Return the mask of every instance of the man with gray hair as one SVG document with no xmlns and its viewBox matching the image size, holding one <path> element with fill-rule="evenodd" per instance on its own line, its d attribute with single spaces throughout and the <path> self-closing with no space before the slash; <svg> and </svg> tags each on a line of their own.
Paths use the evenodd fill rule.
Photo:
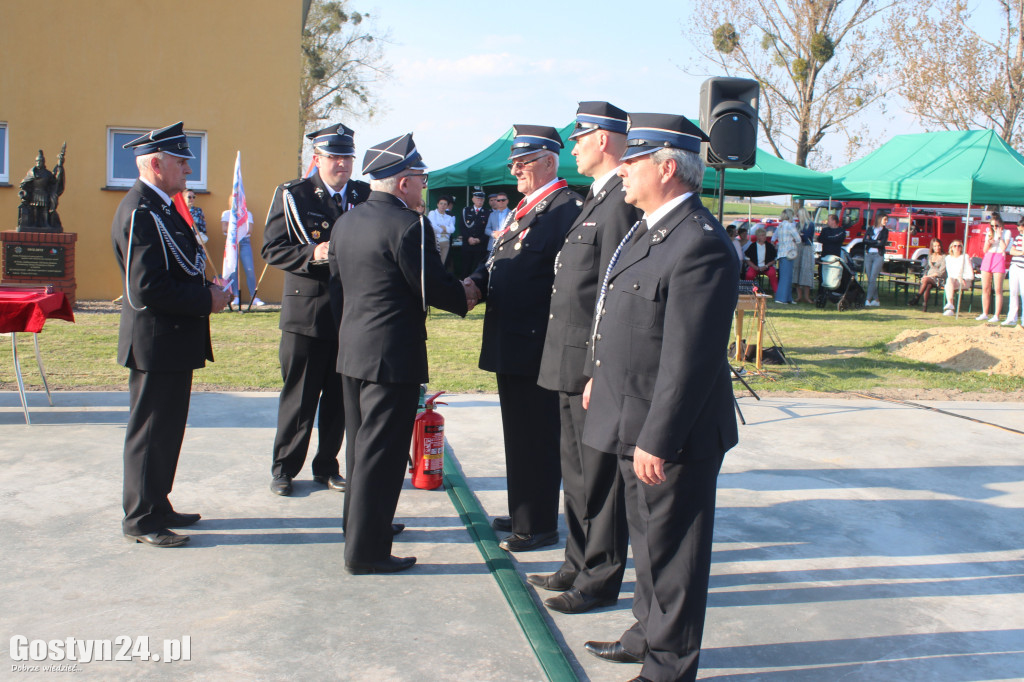
<svg viewBox="0 0 1024 682">
<path fill-rule="evenodd" d="M 582 441 L 600 451 L 617 453 L 625 485 L 626 508 L 636 572 L 633 612 L 636 622 L 614 642 L 586 642 L 587 650 L 606 661 L 644 663 L 638 681 L 696 680 L 709 581 L 717 478 L 725 452 L 738 442 L 726 348 L 738 294 L 739 265 L 725 230 L 702 205 L 699 196 L 705 166 L 697 154 L 706 135 L 683 116 L 632 113 L 621 170 L 626 201 L 644 210 L 644 217 L 625 237 L 608 265 L 598 297 L 591 343 L 595 358 L 593 377 L 584 390 L 583 406 L 589 408 Z"/>
<path fill-rule="evenodd" d="M 351 574 L 394 573 L 414 566 L 416 558 L 391 556 L 392 538 L 403 526 L 392 523 L 401 491 L 421 383 L 428 382 L 425 318 L 428 304 L 464 317 L 469 306 L 465 286 L 443 268 L 431 228 L 416 210 L 422 206 L 422 193 L 427 183 L 426 167 L 409 134 L 378 144 L 365 153 L 362 172 L 371 176 L 370 191 L 367 201 L 339 218 L 332 231 L 328 257 L 332 278 L 340 283 L 342 306 L 336 369 L 341 375 L 345 406 L 347 486 L 344 502 L 345 568 Z"/>
<path fill-rule="evenodd" d="M 129 368 L 129 414 L 125 433 L 122 531 L 128 540 L 158 547 L 178 547 L 190 539 L 169 529 L 196 524 L 201 515 L 174 511 L 169 500 L 188 415 L 193 370 L 213 360 L 208 316 L 223 309 L 231 298 L 226 281 L 205 281 L 205 254 L 193 231 L 172 203 L 172 197 L 186 189 L 186 180 L 191 171 L 188 160 L 193 158 L 181 122 L 149 133 L 123 145 L 134 150 L 140 177 L 119 204 L 112 226 L 112 240 L 124 287 L 118 347 L 118 362 Z"/>
<path fill-rule="evenodd" d="M 555 259 L 583 203 L 580 196 L 568 188 L 566 180 L 558 177 L 558 154 L 563 145 L 557 131 L 551 126 L 516 125 L 508 166 L 524 198 L 495 237 L 490 258 L 465 281 L 477 287 L 486 305 L 479 368 L 496 373 L 502 419 L 506 466 L 509 517 L 499 517 L 492 522 L 495 530 L 513 533 L 499 542 L 506 551 L 529 551 L 556 543 L 560 478 L 558 393 L 537 385 L 552 292 Z"/>
</svg>

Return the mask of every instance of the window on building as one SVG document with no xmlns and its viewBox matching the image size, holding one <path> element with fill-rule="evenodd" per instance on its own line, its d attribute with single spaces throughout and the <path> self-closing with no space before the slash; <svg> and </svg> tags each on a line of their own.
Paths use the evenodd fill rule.
<svg viewBox="0 0 1024 682">
<path fill-rule="evenodd" d="M 8 130 L 6 122 L 0 122 L 0 183 L 9 183 L 9 179 L 8 142 Z"/>
<path fill-rule="evenodd" d="M 109 128 L 107 144 L 107 187 L 131 187 L 139 176 L 133 151 L 129 149 L 124 149 L 123 145 L 147 132 L 147 129 Z M 196 158 L 189 161 L 192 171 L 187 180 L 187 187 L 196 190 L 207 190 L 207 170 L 206 166 L 207 150 L 207 136 L 205 132 L 185 130 L 190 150 Z"/>
</svg>

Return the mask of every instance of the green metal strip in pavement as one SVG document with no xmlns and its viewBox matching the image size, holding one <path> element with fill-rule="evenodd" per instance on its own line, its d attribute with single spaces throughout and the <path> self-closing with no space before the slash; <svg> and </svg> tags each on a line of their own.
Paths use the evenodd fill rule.
<svg viewBox="0 0 1024 682">
<path fill-rule="evenodd" d="M 578 679 L 570 664 L 505 551 L 500 549 L 487 517 L 456 465 L 453 451 L 446 441 L 445 446 L 444 471 L 447 491 L 452 502 L 494 577 L 536 656 L 548 679 L 553 682 L 576 682 Z"/>
</svg>

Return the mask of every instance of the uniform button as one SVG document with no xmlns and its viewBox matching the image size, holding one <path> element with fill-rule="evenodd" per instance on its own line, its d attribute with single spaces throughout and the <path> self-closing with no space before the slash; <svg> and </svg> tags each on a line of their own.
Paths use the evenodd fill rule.
<svg viewBox="0 0 1024 682">
<path fill-rule="evenodd" d="M 601 366 L 601 361 L 599 360 L 598 359 L 595 363 L 596 368 Z"/>
<path fill-rule="evenodd" d="M 634 283 L 633 286 L 634 290 L 639 290 L 640 288 L 640 287 L 639 283 Z"/>
<path fill-rule="evenodd" d="M 557 293 L 557 288 L 556 290 L 553 286 L 552 290 L 552 294 Z"/>
<path fill-rule="evenodd" d="M 554 319 L 554 315 L 553 314 L 549 314 L 549 319 Z"/>
<path fill-rule="evenodd" d="M 601 334 L 597 334 L 596 337 L 597 340 L 601 340 L 602 338 Z"/>
<path fill-rule="evenodd" d="M 601 315 L 602 313 L 602 316 L 606 314 L 606 308 L 602 308 Z"/>
<path fill-rule="evenodd" d="M 609 287 L 609 289 L 614 289 L 614 284 L 610 284 Z"/>
<path fill-rule="evenodd" d="M 502 246 L 500 246 L 499 249 L 499 251 L 502 251 L 504 247 Z"/>
<path fill-rule="evenodd" d="M 577 238 L 578 240 L 582 238 L 582 236 L 581 235 L 577 235 Z"/>
</svg>

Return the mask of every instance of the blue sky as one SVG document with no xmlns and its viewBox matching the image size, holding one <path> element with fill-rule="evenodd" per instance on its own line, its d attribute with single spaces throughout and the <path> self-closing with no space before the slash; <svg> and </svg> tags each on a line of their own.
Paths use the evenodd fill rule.
<svg viewBox="0 0 1024 682">
<path fill-rule="evenodd" d="M 528 0 L 512 3 L 453 1 L 443 3 L 403 0 L 374 1 L 351 0 L 351 9 L 370 13 L 378 28 L 390 31 L 391 43 L 385 51 L 392 68 L 393 77 L 378 88 L 380 112 L 371 120 L 345 121 L 356 130 L 358 161 L 369 145 L 412 131 L 419 150 L 432 169 L 440 169 L 478 152 L 516 123 L 563 126 L 572 120 L 579 100 L 607 100 L 628 111 L 682 113 L 697 119 L 700 83 L 710 74 L 689 75 L 679 67 L 691 67 L 696 53 L 683 39 L 682 27 L 690 12 L 689 3 L 654 0 L 576 3 Z M 890 117 L 872 119 L 873 132 L 886 131 L 881 141 L 892 135 L 922 130 L 908 117 L 890 104 Z M 832 133 L 824 142 L 835 166 L 845 163 L 845 137 Z"/>
</svg>

